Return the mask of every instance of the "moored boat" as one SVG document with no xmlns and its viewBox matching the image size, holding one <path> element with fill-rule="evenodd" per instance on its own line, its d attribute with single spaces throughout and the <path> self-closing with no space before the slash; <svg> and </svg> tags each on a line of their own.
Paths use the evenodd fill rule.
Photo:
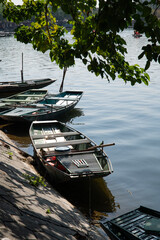
<svg viewBox="0 0 160 240">
<path fill-rule="evenodd" d="M 138 31 L 135 30 L 133 36 L 134 38 L 138 38 L 142 37 L 142 33 L 141 35 Z"/>
<path fill-rule="evenodd" d="M 154 210 L 143 206 L 138 207 L 140 208 L 131 211 L 115 218 L 111 220 L 107 220 L 107 218 L 103 218 L 100 223 L 105 232 L 107 233 L 112 240 L 142 240 L 140 239 L 147 240 L 159 240 L 160 238 L 160 212 Z"/>
<path fill-rule="evenodd" d="M 19 106 L 20 106 L 24 104 L 36 102 L 41 100 L 47 95 L 48 91 L 45 89 L 31 89 L 26 91 L 18 93 L 6 98 L 1 98 L 0 101 L 0 107 Z"/>
<path fill-rule="evenodd" d="M 30 89 L 39 89 L 47 86 L 57 81 L 49 78 L 44 78 L 46 79 L 37 79 L 22 81 L 14 81 L 4 82 L 0 82 L 0 97 L 7 97 L 21 92 L 26 91 Z"/>
<path fill-rule="evenodd" d="M 142 34 L 133 34 L 134 39 L 135 38 L 139 38 L 142 37 Z"/>
<path fill-rule="evenodd" d="M 55 120 L 53 121 L 36 121 L 32 122 L 29 132 L 31 140 L 33 145 L 34 151 L 38 161 L 40 161 L 48 173 L 51 179 L 52 179 L 57 183 L 80 180 L 85 179 L 91 177 L 95 178 L 107 176 L 113 172 L 112 165 L 109 158 L 103 150 L 104 145 L 97 146 L 93 141 L 80 132 L 61 122 Z M 114 145 L 113 143 L 108 145 Z"/>
<path fill-rule="evenodd" d="M 14 33 L 10 32 L 0 31 L 0 37 L 8 37 L 12 35 Z"/>
<path fill-rule="evenodd" d="M 36 103 L 30 104 L 29 103 L 22 106 L 23 105 L 17 106 L 13 106 L 12 104 L 11 108 L 5 109 L 4 112 L 2 108 L 0 111 L 0 118 L 7 121 L 14 122 L 31 122 L 36 120 L 40 121 L 45 120 L 51 120 L 56 119 L 61 116 L 73 109 L 82 97 L 83 93 L 82 91 L 67 91 L 53 95 L 51 94 L 46 95 L 46 97 Z"/>
</svg>

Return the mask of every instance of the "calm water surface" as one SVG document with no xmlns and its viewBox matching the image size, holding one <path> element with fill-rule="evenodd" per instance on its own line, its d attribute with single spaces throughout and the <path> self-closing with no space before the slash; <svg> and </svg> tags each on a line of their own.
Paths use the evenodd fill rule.
<svg viewBox="0 0 160 240">
<path fill-rule="evenodd" d="M 74 111 L 64 120 L 73 127 L 89 136 L 98 144 L 103 140 L 106 143 L 111 143 L 115 141 L 116 145 L 105 149 L 111 160 L 115 172 L 102 180 L 91 182 L 85 185 L 68 186 L 67 191 L 62 190 L 64 195 L 72 202 L 86 212 L 90 213 L 92 210 L 92 217 L 97 218 L 103 214 L 113 217 L 133 209 L 142 205 L 156 209 L 160 211 L 160 108 L 160 65 L 153 63 L 149 72 L 151 80 L 149 86 L 142 85 L 131 86 L 118 79 L 109 83 L 107 80 L 96 77 L 87 71 L 84 65 L 77 61 L 76 66 L 69 69 L 66 75 L 65 81 L 64 90 L 83 90 L 84 94 L 75 111 Z M 1 74 L 0 81 L 20 80 L 21 60 L 22 51 L 24 55 L 24 79 L 47 78 L 56 78 L 57 82 L 47 87 L 50 92 L 58 92 L 62 77 L 62 72 L 55 64 L 50 62 L 48 54 L 42 54 L 32 49 L 31 45 L 25 45 L 16 41 L 13 37 L 7 38 L 0 38 L 0 72 Z M 1 126 L 19 147 L 28 152 L 32 152 L 32 148 L 28 134 L 28 129 L 11 124 Z M 122 33 L 128 44 L 128 53 L 127 58 L 130 63 L 137 63 L 137 56 L 140 52 L 142 45 L 147 41 L 144 36 L 139 39 L 132 38 L 132 30 L 128 30 Z M 144 68 L 144 59 L 138 62 Z"/>
</svg>

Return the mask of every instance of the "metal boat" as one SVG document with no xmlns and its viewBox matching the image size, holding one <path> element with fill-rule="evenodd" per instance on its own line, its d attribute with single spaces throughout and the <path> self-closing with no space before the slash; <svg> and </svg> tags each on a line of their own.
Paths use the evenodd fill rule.
<svg viewBox="0 0 160 240">
<path fill-rule="evenodd" d="M 49 175 L 51 179 L 57 183 L 80 180 L 88 178 L 97 178 L 106 176 L 112 173 L 113 171 L 112 165 L 110 160 L 106 154 L 103 149 L 106 146 L 115 145 L 113 144 L 101 145 L 97 146 L 93 141 L 80 132 L 61 122 L 54 120 L 56 121 L 36 121 L 32 122 L 30 128 L 29 132 L 30 136 L 34 149 L 35 155 L 37 159 L 44 167 Z"/>
<path fill-rule="evenodd" d="M 154 210 L 143 206 L 140 206 L 139 208 L 126 213 L 111 220 L 106 219 L 108 218 L 103 218 L 100 223 L 105 232 L 107 233 L 112 240 L 159 240 L 160 238 L 160 212 Z"/>
<path fill-rule="evenodd" d="M 46 79 L 37 79 L 22 81 L 14 81 L 4 82 L 0 82 L 0 97 L 7 97 L 12 95 L 15 94 L 32 89 L 39 89 L 47 86 L 57 81 L 49 78 L 44 78 Z"/>
<path fill-rule="evenodd" d="M 43 99 L 48 93 L 49 92 L 45 89 L 39 90 L 35 89 L 31 89 L 11 96 L 6 98 L 1 98 L 0 101 L 0 107 L 4 107 L 19 106 L 30 103 L 36 102 Z"/>
</svg>

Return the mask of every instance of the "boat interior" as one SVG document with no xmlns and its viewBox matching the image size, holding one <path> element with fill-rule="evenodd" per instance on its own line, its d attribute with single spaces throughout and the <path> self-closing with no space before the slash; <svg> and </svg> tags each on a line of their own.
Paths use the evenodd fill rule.
<svg viewBox="0 0 160 240">
<path fill-rule="evenodd" d="M 29 91 L 21 92 L 23 93 L 13 95 L 7 98 L 1 98 L 0 101 L 0 106 L 5 106 L 7 104 L 19 104 L 32 102 L 41 100 L 41 99 L 47 95 L 47 90 L 27 90 Z"/>
<path fill-rule="evenodd" d="M 68 91 L 64 92 L 54 96 L 53 95 L 49 95 L 45 97 L 46 98 L 42 100 L 38 103 L 42 104 L 56 106 L 65 106 L 69 104 L 70 104 L 75 101 L 79 101 L 80 97 L 82 96 L 82 92 L 71 92 Z"/>
<path fill-rule="evenodd" d="M 56 157 L 69 173 L 73 173 L 92 172 L 102 172 L 109 171 L 110 167 L 109 168 L 108 158 L 106 154 L 100 149 L 89 149 L 95 145 L 92 141 L 81 133 L 73 130 L 73 131 L 68 128 L 64 125 L 62 125 L 57 122 L 54 126 L 47 124 L 46 126 L 40 127 L 36 124 L 34 125 L 34 129 L 32 129 L 32 138 L 37 151 L 42 157 L 45 160 L 51 157 L 56 156 Z"/>
</svg>

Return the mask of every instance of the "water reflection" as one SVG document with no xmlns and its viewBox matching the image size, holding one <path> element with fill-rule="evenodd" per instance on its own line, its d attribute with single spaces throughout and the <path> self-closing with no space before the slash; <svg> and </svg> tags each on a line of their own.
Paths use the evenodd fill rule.
<svg viewBox="0 0 160 240">
<path fill-rule="evenodd" d="M 58 120 L 65 123 L 72 123 L 74 119 L 79 117 L 84 116 L 84 113 L 82 109 L 78 108 L 75 108 L 73 109 L 69 112 L 64 114 L 62 118 L 62 116 L 56 119 Z"/>
<path fill-rule="evenodd" d="M 56 186 L 57 190 L 67 199 L 74 205 L 82 211 L 86 216 L 95 220 L 96 219 L 97 220 L 103 216 L 101 215 L 107 215 L 106 213 L 114 212 L 116 209 L 115 203 L 115 199 L 103 178 L 98 178 L 100 179 L 93 179 L 85 180 L 81 182 L 78 182 L 66 183 L 62 185 Z"/>
<path fill-rule="evenodd" d="M 1 121 L 0 125 L 0 129 L 14 142 L 17 146 L 21 148 L 28 147 L 31 143 L 29 136 L 29 125 L 25 124 L 13 123 L 9 123 L 3 122 L 3 125 Z"/>
</svg>

